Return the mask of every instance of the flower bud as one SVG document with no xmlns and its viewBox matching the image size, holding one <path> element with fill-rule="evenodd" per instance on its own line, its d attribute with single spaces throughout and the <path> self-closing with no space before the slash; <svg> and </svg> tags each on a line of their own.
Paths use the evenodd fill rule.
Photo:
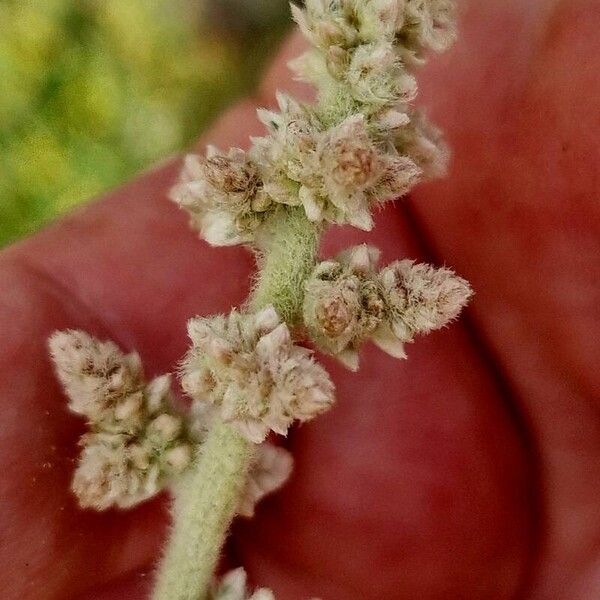
<svg viewBox="0 0 600 600">
<path fill-rule="evenodd" d="M 357 115 L 351 117 L 329 132 L 323 143 L 322 158 L 324 168 L 336 184 L 348 188 L 366 188 L 374 179 L 379 176 L 381 168 L 378 153 L 373 145 L 367 132 L 363 116 Z"/>
<path fill-rule="evenodd" d="M 393 263 L 381 271 L 380 278 L 386 303 L 390 312 L 394 332 L 403 334 L 403 341 L 411 341 L 415 335 L 426 333 L 444 326 L 457 317 L 472 295 L 472 291 L 468 283 L 447 268 L 435 268 L 426 264 L 418 264 L 410 260 L 402 260 Z"/>
<path fill-rule="evenodd" d="M 115 408 L 114 415 L 117 420 L 122 421 L 139 419 L 141 410 L 143 403 L 143 395 L 141 391 L 128 396 L 118 402 Z"/>
<path fill-rule="evenodd" d="M 164 413 L 154 419 L 149 425 L 149 435 L 157 438 L 161 442 L 165 444 L 174 440 L 178 435 L 181 430 L 182 424 L 180 418 Z"/>
<path fill-rule="evenodd" d="M 128 457 L 131 462 L 136 469 L 144 470 L 148 468 L 150 464 L 150 455 L 148 449 L 138 444 L 132 444 L 128 446 L 127 451 Z"/>
<path fill-rule="evenodd" d="M 73 412 L 84 415 L 90 420 L 96 422 L 111 417 L 115 403 L 138 390 L 141 384 L 141 365 L 138 357 L 135 353 L 128 355 L 123 354 L 113 342 L 101 342 L 81 331 L 68 330 L 56 332 L 51 336 L 48 343 L 57 374 L 69 398 L 69 407 Z"/>
<path fill-rule="evenodd" d="M 231 245 L 249 241 L 253 238 L 254 232 L 262 223 L 269 204 L 266 200 L 256 164 L 248 158 L 244 150 L 233 148 L 226 154 L 222 154 L 215 148 L 208 146 L 206 157 L 192 156 L 186 157 L 179 183 L 173 187 L 170 193 L 171 198 L 190 213 L 192 225 L 199 230 L 206 241 L 214 245 Z M 260 207 L 260 212 L 253 207 Z"/>
<path fill-rule="evenodd" d="M 378 250 L 364 244 L 350 249 L 340 254 L 335 261 L 326 261 L 317 266 L 307 281 L 303 310 L 304 322 L 311 337 L 320 349 L 336 356 L 347 366 L 354 370 L 357 366 L 357 348 L 380 324 L 384 316 L 385 305 L 380 295 L 378 284 L 375 280 L 375 267 L 379 254 Z"/>
<path fill-rule="evenodd" d="M 170 449 L 166 452 L 164 457 L 165 461 L 170 468 L 177 472 L 181 472 L 187 468 L 191 462 L 192 456 L 192 450 L 190 444 L 182 444 Z"/>
<path fill-rule="evenodd" d="M 204 164 L 204 173 L 208 182 L 217 189 L 227 193 L 246 193 L 256 186 L 257 181 L 257 177 L 255 169 L 251 163 L 240 160 L 241 156 L 229 157 L 220 155 L 205 159 Z"/>
</svg>

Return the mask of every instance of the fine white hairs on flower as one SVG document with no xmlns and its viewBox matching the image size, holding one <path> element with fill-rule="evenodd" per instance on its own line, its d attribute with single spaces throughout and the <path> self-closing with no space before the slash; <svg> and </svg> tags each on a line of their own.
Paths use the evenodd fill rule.
<svg viewBox="0 0 600 600">
<path fill-rule="evenodd" d="M 426 50 L 432 50 L 436 52 L 442 52 L 448 49 L 456 39 L 456 33 L 455 4 L 453 0 L 403 0 L 404 12 L 401 25 L 397 34 L 402 43 L 398 46 L 402 59 L 408 64 L 422 64 L 424 60 L 424 54 Z"/>
<path fill-rule="evenodd" d="M 182 365 L 182 387 L 195 401 L 209 403 L 218 408 L 220 419 L 235 426 L 248 440 L 257 443 L 263 442 L 270 430 L 285 435 L 293 420 L 307 421 L 330 408 L 334 399 L 334 387 L 326 371 L 314 361 L 309 350 L 294 344 L 287 325 L 281 322 L 274 307 L 270 306 L 254 314 L 243 314 L 234 310 L 227 316 L 191 319 L 188 324 L 188 331 L 193 344 Z"/>
<path fill-rule="evenodd" d="M 305 9 L 292 5 L 292 13 L 302 32 L 314 48 L 327 56 L 338 54 L 342 51 L 351 51 L 364 45 L 376 42 L 387 42 L 393 45 L 402 60 L 411 65 L 422 64 L 426 50 L 440 52 L 446 50 L 455 41 L 456 33 L 454 3 L 450 0 L 337 0 L 333 2 L 329 0 L 305 0 Z"/>
<path fill-rule="evenodd" d="M 215 148 L 209 145 L 206 156 L 188 155 L 185 159 L 179 182 L 170 192 L 170 197 L 190 214 L 192 227 L 198 230 L 207 242 L 215 246 L 227 246 L 251 241 L 255 230 L 263 221 L 265 212 L 272 202 L 264 192 L 256 166 L 241 149 L 233 148 L 226 154 L 221 153 Z"/>
<path fill-rule="evenodd" d="M 224 154 L 209 145 L 206 156 L 190 155 L 186 157 L 179 181 L 169 196 L 190 213 L 192 226 L 212 245 L 261 244 L 269 229 L 261 227 L 281 205 L 303 206 L 308 219 L 317 223 L 348 224 L 367 231 L 373 227 L 371 212 L 374 205 L 403 195 L 422 178 L 441 176 L 445 171 L 449 153 L 439 133 L 410 105 L 418 92 L 412 69 L 422 62 L 426 50 L 443 50 L 454 40 L 455 31 L 452 1 L 446 0 L 306 0 L 304 10 L 292 4 L 292 12 L 302 31 L 314 47 L 291 64 L 300 76 L 316 84 L 319 90 L 319 102 L 313 107 L 278 92 L 279 112 L 261 109 L 257 113 L 267 128 L 267 136 L 252 138 L 253 146 L 247 153 L 235 147 Z"/>
<path fill-rule="evenodd" d="M 146 384 L 137 352 L 125 356 L 113 342 L 102 342 L 81 331 L 58 331 L 49 339 L 49 346 L 57 374 L 69 399 L 69 406 L 72 411 L 87 418 L 91 431 L 80 439 L 82 450 L 72 484 L 72 488 L 82 506 L 103 510 L 112 506 L 128 507 L 147 499 L 159 492 L 171 478 L 186 469 L 192 459 L 192 448 L 186 437 L 183 419 L 173 410 L 170 375 L 162 375 Z"/>
<path fill-rule="evenodd" d="M 265 191 L 277 204 L 302 205 L 310 221 L 351 225 L 369 231 L 373 225 L 371 211 L 374 205 L 404 195 L 419 179 L 422 170 L 409 156 L 401 155 L 393 144 L 380 142 L 371 132 L 365 116 L 359 113 L 352 114 L 338 124 L 328 128 L 323 126 L 312 110 L 279 93 L 280 114 L 261 110 L 260 115 L 269 132 L 267 137 L 255 138 L 251 156 L 261 170 Z M 395 130 L 397 119 L 390 112 L 389 117 Z M 385 120 L 380 120 L 377 127 L 381 127 Z"/>
<path fill-rule="evenodd" d="M 430 265 L 416 263 L 411 260 L 400 260 L 392 263 L 380 271 L 379 279 L 387 310 L 389 326 L 395 337 L 404 341 L 411 341 L 416 335 L 425 334 L 445 326 L 457 317 L 472 295 L 472 291 L 468 282 L 447 268 L 436 268 Z"/>
<path fill-rule="evenodd" d="M 335 259 L 319 263 L 307 281 L 303 310 L 304 322 L 309 334 L 320 349 L 335 356 L 351 370 L 358 369 L 358 349 L 369 338 L 384 351 L 397 358 L 405 358 L 404 343 L 413 341 L 414 337 L 445 326 L 456 317 L 467 303 L 472 293 L 469 284 L 449 269 L 434 267 L 409 260 L 397 261 L 377 272 L 376 267 L 379 254 L 375 248 L 362 245 L 346 250 Z"/>
<path fill-rule="evenodd" d="M 373 334 L 380 325 L 384 317 L 384 305 L 375 280 L 375 268 L 379 255 L 378 249 L 363 244 L 344 252 L 335 260 L 330 260 L 319 263 L 307 281 L 303 312 L 304 322 L 311 337 L 320 349 L 335 356 L 352 371 L 358 369 L 358 350 L 362 342 Z"/>
</svg>

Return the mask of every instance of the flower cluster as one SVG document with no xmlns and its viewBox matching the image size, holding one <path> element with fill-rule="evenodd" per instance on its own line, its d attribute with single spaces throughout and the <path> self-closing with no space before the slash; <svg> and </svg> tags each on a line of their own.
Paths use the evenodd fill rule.
<svg viewBox="0 0 600 600">
<path fill-rule="evenodd" d="M 335 356 L 352 370 L 358 369 L 358 349 L 365 340 L 370 339 L 390 355 L 400 358 L 405 357 L 403 345 L 413 340 L 415 336 L 443 327 L 457 316 L 470 297 L 471 290 L 467 282 L 449 270 L 407 260 L 397 261 L 377 272 L 378 250 L 362 244 L 345 252 L 335 259 L 319 263 L 307 282 L 304 303 L 304 322 L 311 337 L 322 350 Z"/>
<path fill-rule="evenodd" d="M 325 261 L 318 264 L 306 284 L 303 314 L 305 325 L 311 337 L 320 349 L 334 355 L 349 368 L 355 371 L 358 367 L 358 348 L 363 341 L 370 337 L 378 341 L 378 331 L 385 317 L 385 308 L 375 276 L 374 268 L 379 256 L 378 250 L 363 244 L 347 251 L 334 260 Z"/>
<path fill-rule="evenodd" d="M 422 115 L 409 106 L 417 92 L 416 80 L 406 67 L 420 63 L 425 49 L 443 50 L 454 40 L 454 23 L 450 0 L 308 0 L 304 9 L 293 6 L 294 17 L 314 48 L 292 63 L 292 67 L 303 77 L 317 84 L 322 101 L 315 107 L 309 107 L 279 93 L 278 98 L 280 113 L 259 109 L 259 117 L 267 127 L 267 136 L 254 138 L 250 152 L 233 149 L 226 155 L 209 146 L 206 157 L 191 155 L 186 158 L 180 181 L 171 192 L 171 197 L 190 213 L 192 224 L 213 246 L 255 242 L 259 229 L 277 207 L 284 205 L 302 205 L 310 221 L 351 225 L 368 231 L 372 226 L 371 211 L 374 204 L 401 196 L 423 177 L 440 176 L 445 170 L 448 153 L 439 133 Z"/>
<path fill-rule="evenodd" d="M 292 5 L 292 11 L 294 18 L 313 47 L 323 54 L 327 65 L 333 74 L 341 74 L 339 67 L 351 65 L 354 52 L 369 47 L 383 46 L 391 53 L 395 53 L 407 64 L 419 64 L 426 50 L 444 51 L 454 42 L 456 35 L 453 3 L 449 0 L 306 0 L 304 9 Z"/>
<path fill-rule="evenodd" d="M 362 114 L 351 115 L 336 126 L 325 128 L 311 109 L 279 93 L 280 114 L 260 109 L 259 116 L 268 128 L 269 135 L 254 139 L 254 147 L 248 155 L 239 149 L 231 150 L 228 156 L 219 155 L 213 148 L 206 157 L 187 155 L 179 183 L 171 190 L 171 198 L 190 213 L 192 224 L 210 244 L 218 246 L 252 242 L 258 229 L 278 205 L 302 205 L 309 220 L 351 225 L 366 230 L 372 229 L 372 205 L 403 195 L 418 179 L 422 170 L 411 158 L 398 154 L 393 145 L 376 142 Z M 379 121 L 379 127 L 388 127 L 401 116 L 389 110 Z M 407 129 L 403 135 L 412 139 Z"/>
<path fill-rule="evenodd" d="M 275 600 L 275 597 L 271 590 L 264 588 L 257 589 L 254 593 L 250 594 L 247 590 L 247 576 L 245 570 L 240 567 L 225 574 L 219 583 L 213 587 L 208 596 L 209 600 Z"/>
<path fill-rule="evenodd" d="M 236 427 L 247 439 L 256 443 L 263 442 L 270 429 L 284 436 L 293 420 L 307 421 L 328 409 L 333 402 L 333 385 L 326 371 L 313 360 L 309 350 L 294 344 L 287 325 L 281 322 L 273 307 L 268 307 L 255 314 L 243 314 L 234 310 L 227 316 L 191 319 L 187 326 L 193 345 L 182 364 L 182 387 L 197 402 L 211 404 L 218 408 L 220 419 Z"/>
<path fill-rule="evenodd" d="M 307 216 L 311 221 L 347 224 L 366 230 L 372 229 L 371 209 L 374 204 L 402 195 L 416 182 L 421 172 L 419 167 L 407 156 L 402 156 L 392 147 L 377 142 L 363 114 L 353 114 L 337 125 L 324 129 L 312 109 L 279 93 L 278 98 L 281 113 L 259 110 L 259 116 L 269 131 L 269 136 L 254 139 L 254 147 L 251 153 L 261 170 L 266 193 L 277 203 L 303 206 Z"/>
<path fill-rule="evenodd" d="M 138 353 L 124 355 L 113 342 L 101 342 L 80 331 L 55 332 L 49 343 L 56 370 L 69 398 L 69 409 L 87 418 L 91 428 L 80 440 L 82 451 L 72 487 L 82 506 L 103 510 L 112 506 L 129 507 L 153 496 L 167 485 L 171 477 L 182 473 L 191 463 L 193 445 L 201 442 L 212 420 L 211 410 L 199 410 L 196 401 L 188 424 L 172 410 L 170 375 L 162 375 L 145 384 Z M 285 449 L 262 443 L 257 449 L 237 513 L 251 518 L 256 504 L 265 496 L 280 488 L 287 481 L 292 469 L 292 457 Z"/>
<path fill-rule="evenodd" d="M 256 166 L 241 149 L 233 148 L 226 155 L 219 152 L 216 148 L 209 145 L 206 156 L 188 155 L 185 159 L 179 182 L 170 192 L 170 197 L 190 214 L 192 227 L 200 231 L 202 237 L 211 244 L 217 246 L 232 245 L 252 241 L 256 229 L 264 220 L 265 212 L 273 202 L 264 192 Z"/>
<path fill-rule="evenodd" d="M 193 449 L 187 440 L 182 420 L 173 410 L 169 375 L 160 376 L 145 384 L 139 357 L 136 353 L 124 355 L 113 342 L 101 342 L 80 331 L 55 332 L 48 342 L 58 375 L 69 398 L 69 406 L 72 411 L 87 418 L 91 431 L 81 437 L 82 453 L 71 485 L 82 507 L 92 507 L 101 510 L 114 506 L 125 507 L 134 505 L 152 496 L 162 489 L 171 477 L 182 472 L 190 463 Z"/>
<path fill-rule="evenodd" d="M 444 50 L 455 37 L 451 0 L 306 0 L 304 9 L 293 7 L 295 18 L 314 48 L 292 64 L 297 73 L 318 86 L 318 102 L 310 107 L 279 93 L 279 112 L 260 110 L 258 115 L 268 130 L 247 152 L 236 148 L 223 153 L 209 146 L 206 156 L 187 156 L 179 183 L 171 190 L 171 197 L 190 214 L 193 225 L 211 245 L 255 244 L 261 273 L 246 311 L 191 319 L 187 325 L 192 344 L 181 365 L 181 385 L 194 402 L 185 422 L 173 409 L 169 375 L 145 383 L 138 354 L 123 355 L 114 343 L 98 341 L 79 331 L 57 333 L 49 340 L 52 355 L 73 411 L 86 417 L 92 430 L 82 437 L 83 452 L 72 485 L 82 505 L 102 509 L 112 506 L 127 507 L 148 498 L 192 464 L 194 473 L 191 486 L 182 486 L 174 514 L 178 522 L 159 577 L 156 598 L 171 598 L 174 590 L 215 600 L 275 600 L 269 589 L 248 592 L 244 570 L 234 570 L 211 588 L 207 574 L 214 566 L 232 513 L 251 517 L 259 499 L 282 486 L 292 471 L 292 458 L 285 450 L 263 443 L 271 431 L 285 435 L 294 421 L 305 422 L 331 408 L 335 386 L 308 349 L 294 343 L 288 326 L 301 324 L 317 346 L 356 370 L 360 345 L 369 339 L 394 357 L 405 357 L 404 346 L 418 335 L 443 327 L 457 316 L 472 294 L 468 283 L 449 270 L 402 259 L 378 270 L 379 251 L 364 244 L 315 265 L 318 236 L 325 223 L 348 224 L 369 231 L 373 225 L 371 210 L 378 204 L 404 194 L 422 178 L 442 175 L 448 156 L 439 132 L 411 104 L 418 90 L 413 72 L 427 49 Z M 206 495 L 195 497 L 196 479 L 206 486 Z M 202 556 L 207 564 L 197 565 L 197 556 Z"/>
<path fill-rule="evenodd" d="M 454 42 L 456 38 L 455 7 L 453 0 L 402 0 L 403 12 L 401 24 L 396 33 L 396 38 L 399 42 L 397 46 L 404 61 L 408 63 L 418 64 L 423 62 L 423 55 L 426 50 L 430 49 L 437 52 L 442 52 L 448 49 Z"/>
<path fill-rule="evenodd" d="M 416 263 L 411 260 L 401 260 L 392 263 L 380 271 L 378 278 L 386 305 L 390 330 L 394 336 L 402 341 L 409 342 L 417 335 L 429 333 L 446 325 L 457 317 L 472 295 L 472 291 L 468 282 L 447 268 L 436 268 L 428 264 Z"/>
<path fill-rule="evenodd" d="M 444 174 L 448 159 L 448 150 L 436 128 L 429 124 L 424 115 L 409 107 L 417 92 L 416 82 L 411 72 L 414 67 L 422 63 L 426 50 L 443 51 L 453 43 L 456 33 L 453 4 L 451 0 L 306 0 L 304 9 L 292 7 L 294 17 L 313 48 L 291 63 L 292 68 L 304 79 L 314 83 L 320 90 L 320 113 L 326 120 L 339 122 L 339 115 L 349 115 L 359 112 L 367 116 L 370 125 L 379 129 L 379 137 L 397 150 L 397 155 L 410 158 L 420 169 L 423 177 L 437 177 Z"/>
</svg>

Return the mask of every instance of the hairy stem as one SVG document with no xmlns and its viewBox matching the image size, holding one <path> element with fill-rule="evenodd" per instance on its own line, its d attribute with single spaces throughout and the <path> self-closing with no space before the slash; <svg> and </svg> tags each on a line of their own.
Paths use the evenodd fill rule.
<svg viewBox="0 0 600 600">
<path fill-rule="evenodd" d="M 217 420 L 201 448 L 196 461 L 174 490 L 173 520 L 174 524 L 168 546 L 160 568 L 153 600 L 205 600 L 226 536 L 240 499 L 252 458 L 254 445 L 246 440 L 231 426 Z M 297 322 L 301 313 L 305 279 L 314 265 L 318 242 L 318 229 L 306 219 L 303 209 L 287 207 L 276 212 L 268 225 L 268 233 L 259 262 L 260 269 L 255 290 L 249 301 L 250 309 L 257 310 L 272 303 L 281 317 L 289 324 Z"/>
<path fill-rule="evenodd" d="M 253 451 L 253 445 L 242 437 L 235 429 L 218 421 L 212 428 L 205 442 L 201 447 L 196 461 L 174 490 L 175 498 L 172 512 L 174 521 L 171 538 L 161 565 L 154 593 L 153 600 L 200 600 L 205 598 L 229 528 L 245 483 Z"/>
<path fill-rule="evenodd" d="M 268 234 L 263 253 L 259 258 L 259 272 L 255 289 L 249 303 L 253 309 L 258 310 L 271 303 L 282 319 L 291 326 L 298 321 L 301 314 L 304 295 L 304 284 L 315 264 L 315 258 L 318 246 L 318 228 L 306 218 L 303 207 L 285 207 L 274 214 L 267 228 Z"/>
</svg>

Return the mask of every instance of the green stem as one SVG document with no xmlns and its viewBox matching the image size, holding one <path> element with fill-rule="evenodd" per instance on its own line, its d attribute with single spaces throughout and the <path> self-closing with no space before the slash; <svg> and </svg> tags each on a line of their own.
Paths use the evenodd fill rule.
<svg viewBox="0 0 600 600">
<path fill-rule="evenodd" d="M 231 426 L 218 421 L 212 428 L 202 446 L 196 461 L 174 490 L 173 518 L 174 522 L 170 540 L 160 567 L 153 600 L 205 600 L 227 533 L 236 511 L 253 455 L 254 445 L 246 440 Z M 277 211 L 266 226 L 268 235 L 259 262 L 260 270 L 254 292 L 248 303 L 251 310 L 258 310 L 271 303 L 288 324 L 295 324 L 300 318 L 304 293 L 304 282 L 314 266 L 318 242 L 318 229 L 306 219 L 302 208 L 285 207 Z"/>
<path fill-rule="evenodd" d="M 253 445 L 245 440 L 235 429 L 218 421 L 212 428 L 200 450 L 196 462 L 174 489 L 175 496 L 173 510 L 174 525 L 169 543 L 161 565 L 154 593 L 153 600 L 200 600 L 206 597 L 228 530 L 236 510 L 240 495 L 244 487 L 253 451 Z"/>
<path fill-rule="evenodd" d="M 269 304 L 273 305 L 282 319 L 290 325 L 297 323 L 301 315 L 304 295 L 304 284 L 315 264 L 315 259 L 318 247 L 318 228 L 306 218 L 303 207 L 285 207 L 275 213 L 267 225 L 269 234 L 262 255 L 259 259 L 259 272 L 257 282 L 250 303 L 251 309 L 258 310 Z"/>
</svg>

